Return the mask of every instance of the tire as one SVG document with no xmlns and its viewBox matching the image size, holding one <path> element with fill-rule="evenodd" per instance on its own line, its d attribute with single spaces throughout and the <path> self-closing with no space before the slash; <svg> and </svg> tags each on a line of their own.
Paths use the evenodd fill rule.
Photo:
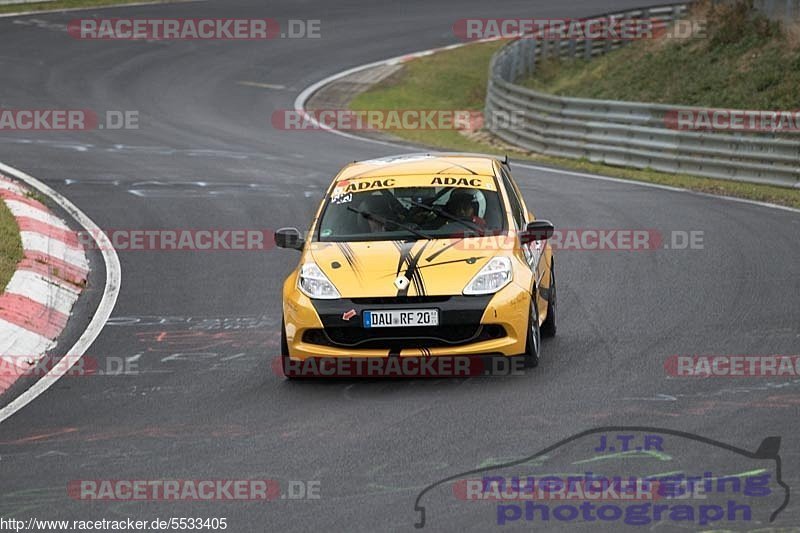
<svg viewBox="0 0 800 533">
<path fill-rule="evenodd" d="M 296 379 L 296 376 L 290 376 L 289 373 L 290 368 L 289 363 L 289 355 L 288 342 L 286 337 L 285 328 L 285 322 L 282 317 L 281 326 L 281 345 L 280 345 L 282 365 L 283 372 L 286 379 Z"/>
<path fill-rule="evenodd" d="M 541 336 L 536 305 L 535 294 L 531 299 L 526 345 L 524 356 L 525 366 L 528 368 L 534 368 L 538 366 L 540 360 L 541 342 Z"/>
<path fill-rule="evenodd" d="M 541 327 L 541 333 L 542 337 L 555 337 L 557 330 L 557 301 L 556 280 L 554 268 L 554 260 L 551 259 L 551 282 L 548 301 L 548 310 L 546 318 Z"/>
</svg>

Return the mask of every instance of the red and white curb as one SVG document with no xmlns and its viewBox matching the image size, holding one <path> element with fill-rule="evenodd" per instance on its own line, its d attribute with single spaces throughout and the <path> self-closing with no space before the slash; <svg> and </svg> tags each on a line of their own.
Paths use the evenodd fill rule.
<svg viewBox="0 0 800 533">
<path fill-rule="evenodd" d="M 6 405 L 0 408 L 0 423 L 17 413 L 47 390 L 69 371 L 77 363 L 100 334 L 113 310 L 119 295 L 121 284 L 121 269 L 119 259 L 109 239 L 96 223 L 68 199 L 38 179 L 20 170 L 0 162 L 0 173 L 10 176 L 45 196 L 59 207 L 90 235 L 101 256 L 105 271 L 105 279 L 100 300 L 85 329 L 71 347 L 63 351 L 65 357 L 45 375 Z M 94 283 L 99 287 L 100 283 L 97 279 Z"/>
<path fill-rule="evenodd" d="M 8 390 L 23 373 L 34 365 L 56 344 L 56 340 L 67 324 L 71 311 L 87 280 L 89 265 L 85 252 L 74 232 L 42 203 L 30 197 L 29 189 L 0 174 L 0 196 L 15 218 L 19 227 L 24 256 L 0 297 L 0 357 L 3 368 L 19 367 L 21 372 L 0 372 L 0 394 Z"/>
</svg>

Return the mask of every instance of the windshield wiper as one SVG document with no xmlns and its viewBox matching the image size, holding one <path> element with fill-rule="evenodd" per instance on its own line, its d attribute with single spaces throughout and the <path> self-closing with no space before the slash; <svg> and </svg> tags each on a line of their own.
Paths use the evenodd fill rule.
<svg viewBox="0 0 800 533">
<path fill-rule="evenodd" d="M 443 209 L 431 206 L 408 199 L 408 201 L 413 205 L 427 210 L 447 219 L 460 224 L 465 227 L 474 231 L 480 236 L 485 236 L 485 230 L 473 222 L 464 220 L 443 210 Z"/>
<path fill-rule="evenodd" d="M 365 218 L 375 220 L 385 226 L 395 226 L 415 235 L 416 236 L 426 240 L 432 240 L 433 237 L 415 229 L 412 227 L 394 220 L 390 220 L 379 215 L 366 211 L 361 210 L 348 206 L 347 209 L 364 217 Z"/>
</svg>

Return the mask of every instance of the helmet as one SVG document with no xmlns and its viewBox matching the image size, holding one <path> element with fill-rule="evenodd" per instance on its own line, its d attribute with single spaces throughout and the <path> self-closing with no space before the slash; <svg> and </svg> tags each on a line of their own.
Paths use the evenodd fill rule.
<svg viewBox="0 0 800 533">
<path fill-rule="evenodd" d="M 450 195 L 446 205 L 446 209 L 450 214 L 458 215 L 463 212 L 467 208 L 471 208 L 473 212 L 473 215 L 477 215 L 479 210 L 479 205 L 477 200 L 472 192 L 467 190 L 454 190 Z"/>
</svg>

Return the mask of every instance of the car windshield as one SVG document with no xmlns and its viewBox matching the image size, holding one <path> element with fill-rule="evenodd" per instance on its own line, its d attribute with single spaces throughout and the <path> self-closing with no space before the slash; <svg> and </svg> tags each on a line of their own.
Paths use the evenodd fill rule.
<svg viewBox="0 0 800 533">
<path fill-rule="evenodd" d="M 394 179 L 372 180 L 358 180 L 339 182 L 328 199 L 319 224 L 318 237 L 319 241 L 366 241 L 436 239 L 483 235 L 489 233 L 496 233 L 504 230 L 504 216 L 493 178 L 445 178 L 430 177 L 423 179 L 403 181 L 422 182 L 419 186 L 394 187 Z"/>
</svg>

